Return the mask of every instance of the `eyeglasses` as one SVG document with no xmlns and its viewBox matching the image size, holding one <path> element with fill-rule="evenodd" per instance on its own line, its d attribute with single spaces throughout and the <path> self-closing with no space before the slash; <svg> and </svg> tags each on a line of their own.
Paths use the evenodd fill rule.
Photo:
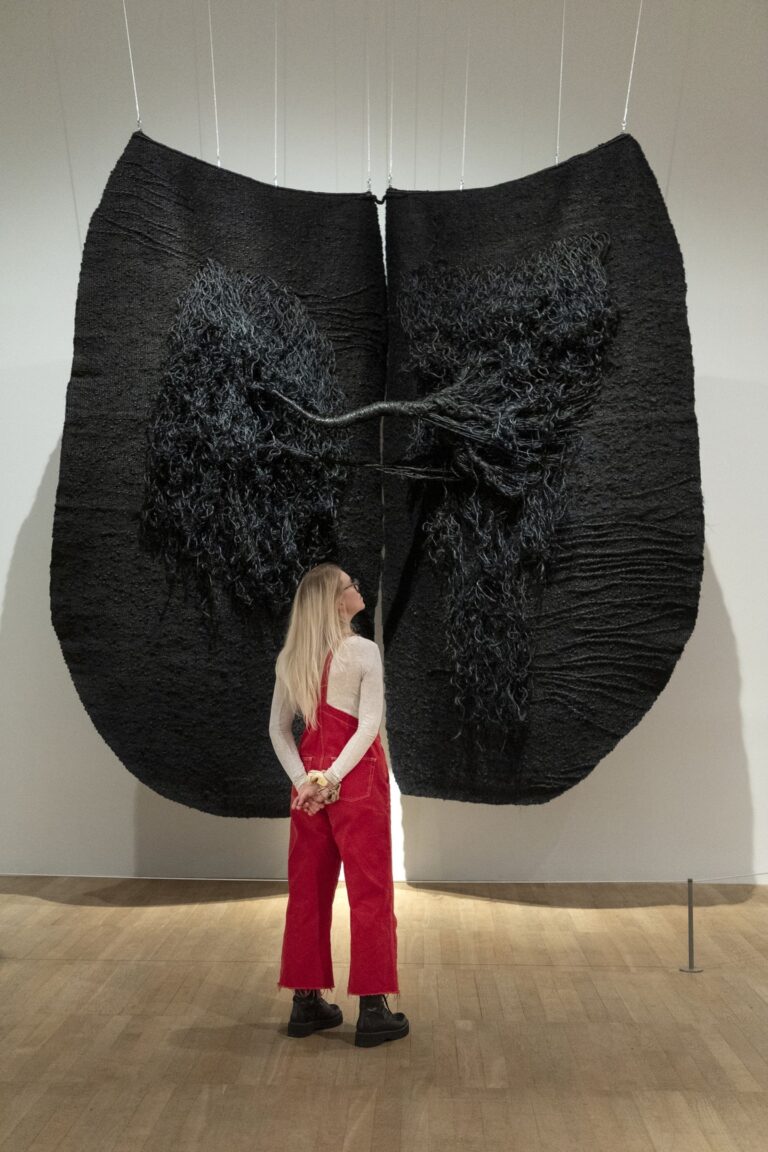
<svg viewBox="0 0 768 1152">
<path fill-rule="evenodd" d="M 346 590 L 351 587 L 354 587 L 359 593 L 361 590 L 360 585 L 360 581 L 357 579 L 353 579 L 351 583 L 345 586 L 342 590 L 342 592 Z"/>
</svg>

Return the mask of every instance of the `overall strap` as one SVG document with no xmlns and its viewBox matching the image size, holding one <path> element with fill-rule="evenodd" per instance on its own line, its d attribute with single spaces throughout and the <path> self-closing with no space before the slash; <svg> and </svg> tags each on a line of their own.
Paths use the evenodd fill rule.
<svg viewBox="0 0 768 1152">
<path fill-rule="evenodd" d="M 321 676 L 320 695 L 320 703 L 324 705 L 326 702 L 328 674 L 329 676 L 329 669 L 332 653 L 330 650 L 325 659 Z"/>
</svg>

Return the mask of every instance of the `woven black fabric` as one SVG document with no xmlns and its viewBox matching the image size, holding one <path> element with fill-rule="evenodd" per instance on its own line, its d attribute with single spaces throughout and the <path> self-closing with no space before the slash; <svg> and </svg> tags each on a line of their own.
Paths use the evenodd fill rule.
<svg viewBox="0 0 768 1152">
<path fill-rule="evenodd" d="M 372 194 L 305 192 L 266 184 L 201 161 L 134 132 L 112 172 L 86 234 L 76 307 L 73 366 L 68 389 L 53 533 L 50 592 L 53 623 L 78 694 L 101 735 L 132 774 L 162 795 L 202 811 L 229 816 L 287 816 L 290 785 L 267 736 L 274 667 L 299 573 L 316 562 L 333 559 L 360 578 L 367 608 L 355 625 L 372 639 L 382 535 L 380 479 L 375 468 L 356 470 L 352 483 L 333 460 L 323 468 L 314 457 L 329 444 L 321 433 L 286 416 L 260 386 L 265 375 L 287 395 L 331 413 L 337 403 L 366 404 L 383 396 L 386 352 L 386 285 L 376 203 Z M 333 438 L 334 449 L 376 462 L 379 450 L 379 423 L 365 422 Z"/>
<path fill-rule="evenodd" d="M 374 196 L 369 193 L 317 193 L 274 187 L 201 161 L 135 132 L 115 166 L 90 224 L 83 254 L 54 525 L 51 577 L 52 619 L 79 696 L 100 733 L 130 771 L 156 792 L 197 809 L 227 816 L 287 816 L 289 785 L 267 737 L 274 664 L 298 578 L 320 560 L 335 560 L 361 580 L 368 610 L 356 625 L 370 638 L 382 567 L 387 729 L 394 773 L 402 793 L 490 803 L 543 803 L 578 783 L 642 717 L 666 683 L 695 623 L 702 570 L 703 513 L 682 258 L 658 185 L 637 141 L 625 134 L 547 170 L 489 188 L 449 192 L 386 192 L 387 278 Z"/>
<path fill-rule="evenodd" d="M 667 682 L 696 621 L 703 560 L 703 513 L 683 260 L 659 187 L 637 141 L 626 133 L 552 168 L 494 187 L 437 192 L 388 191 L 386 217 L 389 327 L 387 400 L 393 404 L 457 387 L 466 413 L 467 383 L 482 375 L 497 387 L 496 412 L 502 411 L 503 382 L 512 401 L 510 423 L 472 448 L 464 417 L 455 429 L 428 422 L 415 436 L 408 416 L 386 419 L 385 459 L 454 467 L 452 480 L 385 475 L 384 635 L 387 677 L 387 730 L 394 771 L 402 793 L 477 802 L 531 804 L 551 800 L 577 783 L 637 724 Z M 600 262 L 577 267 L 593 237 L 605 239 Z"/>
</svg>

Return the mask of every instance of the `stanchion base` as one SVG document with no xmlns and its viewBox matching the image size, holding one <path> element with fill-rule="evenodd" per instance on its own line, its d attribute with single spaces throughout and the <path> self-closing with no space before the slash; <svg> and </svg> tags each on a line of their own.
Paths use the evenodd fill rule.
<svg viewBox="0 0 768 1152">
<path fill-rule="evenodd" d="M 683 972 L 692 973 L 699 973 L 704 970 L 700 968 L 696 968 L 686 967 L 684 968 L 679 968 L 679 971 Z"/>
</svg>

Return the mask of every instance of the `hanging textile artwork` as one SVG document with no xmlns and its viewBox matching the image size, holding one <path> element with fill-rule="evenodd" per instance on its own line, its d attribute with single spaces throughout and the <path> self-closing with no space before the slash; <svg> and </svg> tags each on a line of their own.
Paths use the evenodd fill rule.
<svg viewBox="0 0 768 1152">
<path fill-rule="evenodd" d="M 361 577 L 368 611 L 356 623 L 371 638 L 381 566 L 388 732 L 394 774 L 402 793 L 490 803 L 541 804 L 584 778 L 646 712 L 667 681 L 695 623 L 702 569 L 703 515 L 682 257 L 658 185 L 638 143 L 627 133 L 545 171 L 492 187 L 451 192 L 386 192 L 386 276 L 373 194 L 316 193 L 273 187 L 188 156 L 135 132 L 115 167 L 89 227 L 80 279 L 51 564 L 52 616 L 76 689 L 100 732 L 129 770 L 158 793 L 207 812 L 236 816 L 286 816 L 287 782 L 268 741 L 267 724 L 276 656 L 297 582 L 312 564 L 332 559 Z"/>
<path fill-rule="evenodd" d="M 384 640 L 387 664 L 387 733 L 397 784 L 407 794 L 434 795 L 438 773 L 442 796 L 491 803 L 541 803 L 573 787 L 635 726 L 667 682 L 696 621 L 703 556 L 703 517 L 692 363 L 681 253 L 658 185 L 637 141 L 626 133 L 551 168 L 493 187 L 447 192 L 387 191 L 386 225 L 389 308 L 389 398 L 426 406 L 407 442 L 410 461 L 442 466 L 448 478 L 402 484 L 385 474 Z M 399 436 L 384 436 L 385 459 L 396 451 Z"/>
<path fill-rule="evenodd" d="M 73 370 L 69 386 L 54 525 L 51 576 L 52 619 L 77 691 L 99 732 L 130 772 L 161 795 L 206 812 L 230 816 L 286 816 L 288 781 L 270 746 L 267 723 L 277 657 L 294 588 L 306 568 L 330 558 L 358 573 L 374 608 L 382 539 L 380 478 L 377 474 L 378 428 L 365 422 L 330 438 L 309 422 L 299 423 L 280 394 L 326 414 L 383 396 L 386 358 L 386 286 L 376 202 L 372 194 L 301 192 L 262 183 L 178 152 L 135 131 L 112 172 L 86 233 L 76 310 Z M 373 462 L 349 475 L 340 457 Z"/>
</svg>

